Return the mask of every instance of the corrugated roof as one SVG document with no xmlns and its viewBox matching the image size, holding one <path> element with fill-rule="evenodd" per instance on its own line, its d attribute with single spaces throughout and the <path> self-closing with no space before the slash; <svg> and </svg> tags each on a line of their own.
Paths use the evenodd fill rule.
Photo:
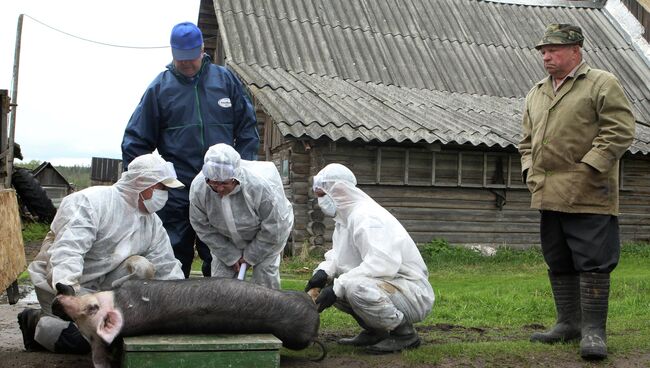
<svg viewBox="0 0 650 368">
<path fill-rule="evenodd" d="M 516 145 L 520 136 L 521 107 L 525 96 L 533 84 L 545 76 L 539 53 L 534 47 L 547 23 L 562 22 L 580 24 L 586 37 L 583 56 L 591 66 L 608 70 L 618 76 L 633 104 L 636 119 L 646 124 L 650 123 L 650 68 L 602 8 L 602 0 L 589 7 L 586 1 L 575 2 L 547 0 L 551 6 L 543 6 L 505 2 L 468 0 L 215 0 L 214 5 L 228 63 L 242 78 L 285 135 L 316 138 L 324 135 L 334 139 L 354 140 L 450 142 L 505 146 Z M 638 124 L 638 135 L 631 152 L 650 153 L 650 128 Z"/>
</svg>

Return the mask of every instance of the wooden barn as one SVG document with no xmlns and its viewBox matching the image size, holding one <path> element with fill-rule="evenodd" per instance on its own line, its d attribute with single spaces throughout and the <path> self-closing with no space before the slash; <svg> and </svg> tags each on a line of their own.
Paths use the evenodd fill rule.
<svg viewBox="0 0 650 368">
<path fill-rule="evenodd" d="M 322 216 L 311 190 L 311 178 L 329 162 L 343 163 L 356 174 L 360 187 L 391 212 L 402 222 L 417 243 L 443 238 L 454 244 L 485 244 L 524 247 L 539 243 L 539 213 L 529 208 L 530 194 L 522 183 L 517 145 L 521 137 L 522 108 L 527 91 L 546 75 L 536 45 L 548 23 L 572 23 L 582 26 L 586 38 L 583 53 L 589 65 L 610 71 L 619 77 L 632 103 L 637 123 L 636 139 L 621 164 L 621 228 L 623 241 L 650 241 L 650 63 L 644 49 L 648 42 L 622 27 L 621 15 L 638 24 L 631 13 L 611 10 L 612 3 L 621 4 L 620 0 L 569 1 L 565 0 L 377 0 L 371 1 L 349 0 L 202 0 L 198 23 L 203 32 L 206 50 L 218 64 L 226 65 L 240 77 L 256 105 L 263 144 L 260 158 L 276 162 L 295 210 L 295 227 L 290 248 L 330 246 L 333 221 Z"/>
<path fill-rule="evenodd" d="M 121 159 L 106 158 L 96 157 L 92 157 L 91 162 L 91 186 L 98 185 L 111 185 L 116 182 L 117 182 L 121 175 L 123 170 L 123 164 Z"/>
<path fill-rule="evenodd" d="M 57 208 L 64 197 L 76 190 L 61 173 L 49 162 L 42 162 L 39 166 L 32 170 L 32 173 L 39 182 L 47 194 L 48 197 Z"/>
</svg>

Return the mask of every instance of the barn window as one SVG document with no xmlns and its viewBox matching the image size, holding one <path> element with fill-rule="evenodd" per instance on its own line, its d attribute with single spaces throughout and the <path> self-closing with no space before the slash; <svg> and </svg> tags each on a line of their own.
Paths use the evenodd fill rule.
<svg viewBox="0 0 650 368">
<path fill-rule="evenodd" d="M 373 149 L 369 147 L 368 153 L 372 152 L 372 156 L 356 158 L 366 162 L 362 165 L 354 165 L 359 172 L 357 178 L 360 183 L 396 185 L 495 188 L 524 187 L 520 173 L 520 160 L 518 155 L 501 152 L 453 151 L 433 151 L 415 148 L 387 147 L 379 147 Z"/>
<path fill-rule="evenodd" d="M 459 155 L 456 153 L 444 152 L 433 152 L 434 168 L 432 179 L 432 184 L 435 185 L 447 186 L 451 185 L 456 186 L 458 185 L 458 175 Z"/>
<path fill-rule="evenodd" d="M 282 160 L 281 165 L 281 174 L 282 178 L 289 178 L 289 160 L 285 158 L 285 159 Z"/>
</svg>

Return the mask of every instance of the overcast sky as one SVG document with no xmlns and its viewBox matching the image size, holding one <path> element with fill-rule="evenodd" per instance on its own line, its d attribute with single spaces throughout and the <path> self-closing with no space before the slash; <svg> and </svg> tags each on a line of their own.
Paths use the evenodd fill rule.
<svg viewBox="0 0 650 368">
<path fill-rule="evenodd" d="M 111 47 L 80 40 L 53 30 L 28 17 L 24 17 L 21 44 L 15 139 L 21 146 L 25 161 L 36 160 L 51 162 L 55 165 L 91 164 L 91 157 L 121 158 L 120 146 L 124 129 L 144 90 L 153 79 L 172 60 L 169 47 L 154 49 L 136 49 Z M 0 88 L 11 91 L 17 26 L 19 14 L 25 14 L 52 27 L 79 37 L 110 44 L 140 47 L 168 46 L 171 28 L 176 24 L 185 21 L 197 22 L 200 0 L 120 0 L 104 1 L 82 0 L 1 0 L 0 8 Z"/>
</svg>

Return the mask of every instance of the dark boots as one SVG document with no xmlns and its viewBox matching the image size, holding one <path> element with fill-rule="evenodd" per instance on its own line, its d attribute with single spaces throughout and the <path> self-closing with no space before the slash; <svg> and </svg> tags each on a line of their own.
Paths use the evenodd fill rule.
<svg viewBox="0 0 650 368">
<path fill-rule="evenodd" d="M 602 273 L 582 273 L 580 276 L 580 287 L 582 306 L 582 339 L 580 343 L 580 353 L 582 358 L 588 360 L 600 360 L 607 357 L 606 334 L 606 323 L 608 311 L 608 303 L 610 283 L 610 275 Z"/>
<path fill-rule="evenodd" d="M 374 329 L 370 327 L 353 311 L 349 309 L 348 313 L 352 316 L 363 329 L 360 334 L 350 338 L 344 338 L 337 340 L 338 344 L 344 345 L 361 346 L 366 346 L 373 345 L 388 337 L 388 331 L 379 331 Z"/>
<path fill-rule="evenodd" d="M 344 306 L 339 306 L 340 309 L 352 315 L 357 322 L 363 329 L 361 333 L 354 337 L 350 338 L 343 338 L 337 341 L 340 345 L 365 346 L 367 351 L 373 353 L 390 353 L 400 351 L 404 349 L 413 348 L 420 345 L 420 339 L 412 324 L 404 319 L 399 326 L 392 331 L 383 331 L 374 329 L 369 326 L 357 315 L 351 309 L 347 310 L 342 307 Z"/>
<path fill-rule="evenodd" d="M 353 337 L 349 338 L 342 338 L 338 340 L 338 344 L 344 345 L 359 346 L 368 346 L 373 345 L 383 340 L 388 337 L 388 332 L 369 330 L 362 330 L 359 334 Z"/>
<path fill-rule="evenodd" d="M 398 352 L 402 350 L 418 347 L 421 341 L 412 324 L 404 319 L 403 320 L 400 325 L 389 333 L 388 337 L 373 345 L 369 346 L 365 349 L 369 352 L 378 354 Z"/>
<path fill-rule="evenodd" d="M 67 354 L 76 354 L 83 355 L 91 352 L 91 347 L 88 341 L 84 338 L 75 324 L 70 322 L 68 327 L 62 331 L 54 346 L 54 350 L 56 353 Z"/>
<path fill-rule="evenodd" d="M 580 274 L 554 275 L 549 272 L 549 277 L 553 291 L 558 316 L 556 325 L 550 331 L 542 333 L 536 333 L 531 336 L 531 341 L 550 343 L 572 341 L 582 337 L 580 344 L 580 353 L 582 358 L 588 360 L 600 360 L 607 357 L 606 334 L 606 323 L 608 311 L 608 305 L 610 282 L 610 274 L 585 272 Z"/>
<path fill-rule="evenodd" d="M 25 350 L 29 352 L 34 351 L 40 351 L 45 349 L 38 343 L 34 340 L 36 327 L 40 319 L 41 313 L 40 309 L 25 308 L 24 310 L 17 315 L 18 324 L 22 333 Z"/>
<path fill-rule="evenodd" d="M 554 297 L 557 313 L 557 322 L 549 331 L 543 332 L 537 332 L 532 335 L 530 339 L 533 342 L 552 343 L 573 341 L 579 339 L 581 335 L 580 325 L 581 319 L 580 284 L 580 278 L 578 274 L 552 274 L 549 270 L 548 274 Z"/>
</svg>

